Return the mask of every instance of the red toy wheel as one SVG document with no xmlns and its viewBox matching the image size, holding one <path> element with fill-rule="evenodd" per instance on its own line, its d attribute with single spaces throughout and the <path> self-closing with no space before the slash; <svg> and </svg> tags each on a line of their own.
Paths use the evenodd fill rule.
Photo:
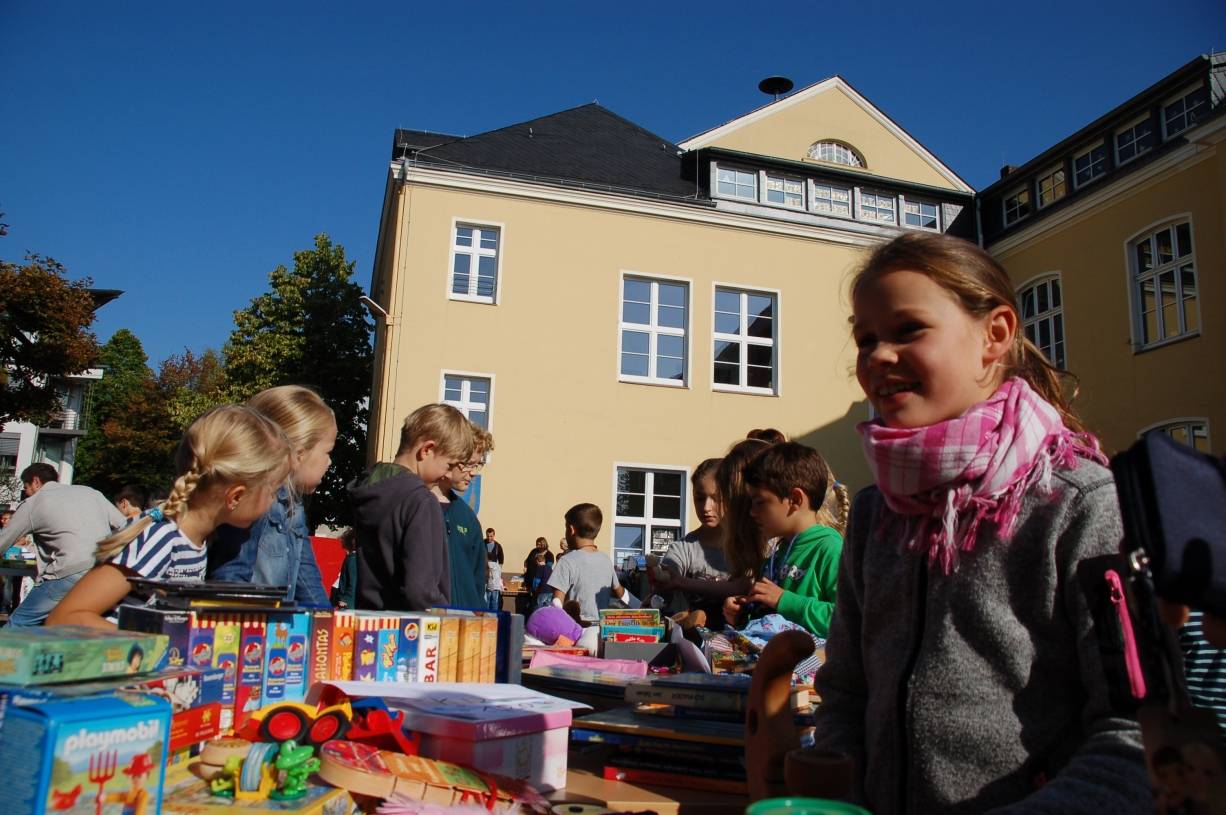
<svg viewBox="0 0 1226 815">
<path fill-rule="evenodd" d="M 344 739 L 350 727 L 350 720 L 339 711 L 329 711 L 318 718 L 311 724 L 306 736 L 306 742 L 315 745 L 320 745 L 327 741 L 335 739 Z"/>
<path fill-rule="evenodd" d="M 291 707 L 277 707 L 263 717 L 258 731 L 261 739 L 268 741 L 279 742 L 292 739 L 299 742 L 303 734 L 307 732 L 310 723 L 305 715 L 301 711 Z"/>
</svg>

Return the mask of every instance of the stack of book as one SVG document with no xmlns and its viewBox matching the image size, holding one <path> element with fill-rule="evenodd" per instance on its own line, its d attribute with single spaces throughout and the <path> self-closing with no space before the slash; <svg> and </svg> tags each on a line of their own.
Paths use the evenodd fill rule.
<svg viewBox="0 0 1226 815">
<path fill-rule="evenodd" d="M 693 788 L 740 794 L 747 793 L 744 757 L 744 722 L 751 680 L 750 676 L 688 673 L 644 678 L 626 683 L 625 698 L 632 706 L 575 718 L 570 735 L 573 743 L 587 747 L 602 746 L 610 747 L 604 760 L 603 774 L 606 779 L 658 786 Z M 808 690 L 799 688 L 793 690 L 792 703 L 798 715 L 809 710 Z"/>
<path fill-rule="evenodd" d="M 656 643 L 662 641 L 665 631 L 659 609 L 649 608 L 645 609 L 600 609 L 600 638 L 606 642 L 633 643 Z"/>
</svg>

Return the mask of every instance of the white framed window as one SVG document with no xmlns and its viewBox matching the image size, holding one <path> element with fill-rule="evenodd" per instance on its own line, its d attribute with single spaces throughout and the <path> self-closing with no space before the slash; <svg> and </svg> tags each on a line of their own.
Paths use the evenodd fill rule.
<svg viewBox="0 0 1226 815">
<path fill-rule="evenodd" d="M 686 499 L 685 492 L 689 471 L 684 468 L 660 467 L 649 465 L 615 464 L 613 557 L 615 565 L 620 566 L 626 556 L 663 555 L 674 541 L 679 540 L 684 533 Z"/>
<path fill-rule="evenodd" d="M 1175 440 L 1190 447 L 1202 453 L 1211 454 L 1211 448 L 1209 428 L 1209 419 L 1202 417 L 1189 417 L 1162 422 L 1143 429 L 1137 436 L 1140 437 L 1153 430 L 1160 430 Z"/>
<path fill-rule="evenodd" d="M 684 387 L 688 376 L 688 321 L 689 283 L 684 281 L 648 278 L 627 275 L 622 278 L 619 336 L 619 373 L 622 380 Z"/>
<path fill-rule="evenodd" d="M 1190 128 L 1203 119 L 1208 113 L 1208 89 L 1202 85 L 1163 105 L 1162 114 L 1163 138 L 1168 139 Z"/>
<path fill-rule="evenodd" d="M 752 200 L 757 201 L 758 172 L 754 171 L 748 171 L 725 167 L 717 167 L 717 191 L 720 196 Z"/>
<path fill-rule="evenodd" d="M 1063 167 L 1053 169 L 1049 172 L 1039 177 L 1037 185 L 1038 190 L 1037 201 L 1038 208 L 1041 209 L 1063 198 L 1067 193 L 1066 175 Z"/>
<path fill-rule="evenodd" d="M 1107 149 L 1105 144 L 1098 144 L 1074 156 L 1073 165 L 1075 188 L 1079 188 L 1105 174 L 1107 169 Z"/>
<path fill-rule="evenodd" d="M 767 174 L 765 176 L 766 202 L 800 209 L 804 209 L 804 180 Z"/>
<path fill-rule="evenodd" d="M 1022 312 L 1023 329 L 1026 337 L 1043 352 L 1047 359 L 1058 368 L 1066 370 L 1065 343 L 1060 276 L 1056 275 L 1025 286 L 1019 290 L 1018 297 Z"/>
<path fill-rule="evenodd" d="M 1137 349 L 1151 346 L 1199 332 L 1198 284 L 1190 221 L 1184 220 L 1163 225 L 1132 240 L 1128 245 L 1133 278 L 1134 344 Z"/>
<path fill-rule="evenodd" d="M 449 288 L 449 296 L 452 299 L 495 304 L 499 288 L 499 270 L 502 229 L 499 225 L 484 224 L 456 221 L 453 226 L 453 232 Z"/>
<path fill-rule="evenodd" d="M 859 216 L 861 220 L 893 224 L 897 224 L 897 216 L 896 212 L 897 200 L 895 194 L 869 189 L 861 189 L 858 196 L 859 202 Z"/>
<path fill-rule="evenodd" d="M 717 390 L 727 390 L 766 394 L 776 394 L 778 382 L 778 293 L 717 286 L 715 290 L 713 322 L 713 387 Z"/>
<path fill-rule="evenodd" d="M 1008 226 L 1028 216 L 1031 212 L 1031 194 L 1028 186 L 1024 186 L 1005 195 L 1003 202 L 1004 225 Z"/>
<path fill-rule="evenodd" d="M 904 197 L 903 204 L 904 226 L 932 231 L 940 231 L 940 208 L 938 204 L 929 201 L 915 200 Z"/>
<path fill-rule="evenodd" d="M 442 376 L 440 401 L 454 407 L 474 424 L 488 431 L 491 430 L 491 413 L 493 386 L 493 375 L 444 370 Z"/>
<path fill-rule="evenodd" d="M 1153 145 L 1152 119 L 1147 115 L 1121 130 L 1115 134 L 1115 140 L 1116 160 L 1117 164 L 1123 164 L 1150 150 Z"/>
<path fill-rule="evenodd" d="M 824 214 L 850 218 L 852 214 L 852 192 L 851 187 L 817 181 L 812 181 L 811 187 L 812 193 L 812 211 Z"/>
<path fill-rule="evenodd" d="M 843 143 L 831 141 L 821 141 L 812 145 L 807 154 L 810 159 L 829 162 L 853 167 L 862 168 L 866 166 L 863 156 L 853 148 Z"/>
</svg>

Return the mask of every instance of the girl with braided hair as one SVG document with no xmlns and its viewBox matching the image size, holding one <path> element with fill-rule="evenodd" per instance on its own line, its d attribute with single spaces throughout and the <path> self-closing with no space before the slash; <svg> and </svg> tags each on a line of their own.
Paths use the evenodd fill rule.
<svg viewBox="0 0 1226 815">
<path fill-rule="evenodd" d="M 131 592 L 130 577 L 186 582 L 203 581 L 206 567 L 206 541 L 222 523 L 245 528 L 264 515 L 290 472 L 290 447 L 280 426 L 250 407 L 229 405 L 212 409 L 191 424 L 180 443 L 175 460 L 178 476 L 167 500 L 110 537 L 99 542 L 95 555 L 96 564 L 54 609 L 46 622 L 50 625 L 72 624 L 114 629 L 114 608 Z"/>
</svg>

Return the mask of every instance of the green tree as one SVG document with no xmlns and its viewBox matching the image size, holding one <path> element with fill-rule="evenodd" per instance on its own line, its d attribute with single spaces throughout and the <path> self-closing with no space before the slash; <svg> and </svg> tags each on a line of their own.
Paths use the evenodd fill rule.
<svg viewBox="0 0 1226 815">
<path fill-rule="evenodd" d="M 344 485 L 361 472 L 364 462 L 372 363 L 371 325 L 360 299 L 364 292 L 353 280 L 354 263 L 345 259 L 344 249 L 322 234 L 316 236 L 314 249 L 295 252 L 293 271 L 279 265 L 269 276 L 270 290 L 254 299 L 246 309 L 235 312 L 235 327 L 224 349 L 228 393 L 234 400 L 245 399 L 264 388 L 284 384 L 299 384 L 315 389 L 336 414 L 338 435 L 331 468 L 308 505 L 309 523 L 349 524 L 351 511 Z"/>
<path fill-rule="evenodd" d="M 96 337 L 88 330 L 94 319 L 94 300 L 89 290 L 92 282 L 89 278 L 73 281 L 66 279 L 64 267 L 53 259 L 34 254 L 27 254 L 23 265 L 0 261 L 0 424 L 12 420 L 24 420 L 46 425 L 53 414 L 62 408 L 55 378 L 82 372 L 94 364 L 98 353 Z"/>
<path fill-rule="evenodd" d="M 183 354 L 169 356 L 160 366 L 158 376 L 158 387 L 162 394 L 170 417 L 177 427 L 184 429 L 202 414 L 211 408 L 229 402 L 223 361 L 214 349 L 206 349 L 200 356 L 185 348 Z"/>
<path fill-rule="evenodd" d="M 168 489 L 173 475 L 173 453 L 181 430 L 171 419 L 164 396 L 159 390 L 147 363 L 147 356 L 138 337 L 128 329 L 119 329 L 102 348 L 99 356 L 105 375 L 94 386 L 91 396 L 90 424 L 77 450 L 77 480 L 110 495 L 125 484 L 134 483 L 153 490 Z"/>
</svg>

